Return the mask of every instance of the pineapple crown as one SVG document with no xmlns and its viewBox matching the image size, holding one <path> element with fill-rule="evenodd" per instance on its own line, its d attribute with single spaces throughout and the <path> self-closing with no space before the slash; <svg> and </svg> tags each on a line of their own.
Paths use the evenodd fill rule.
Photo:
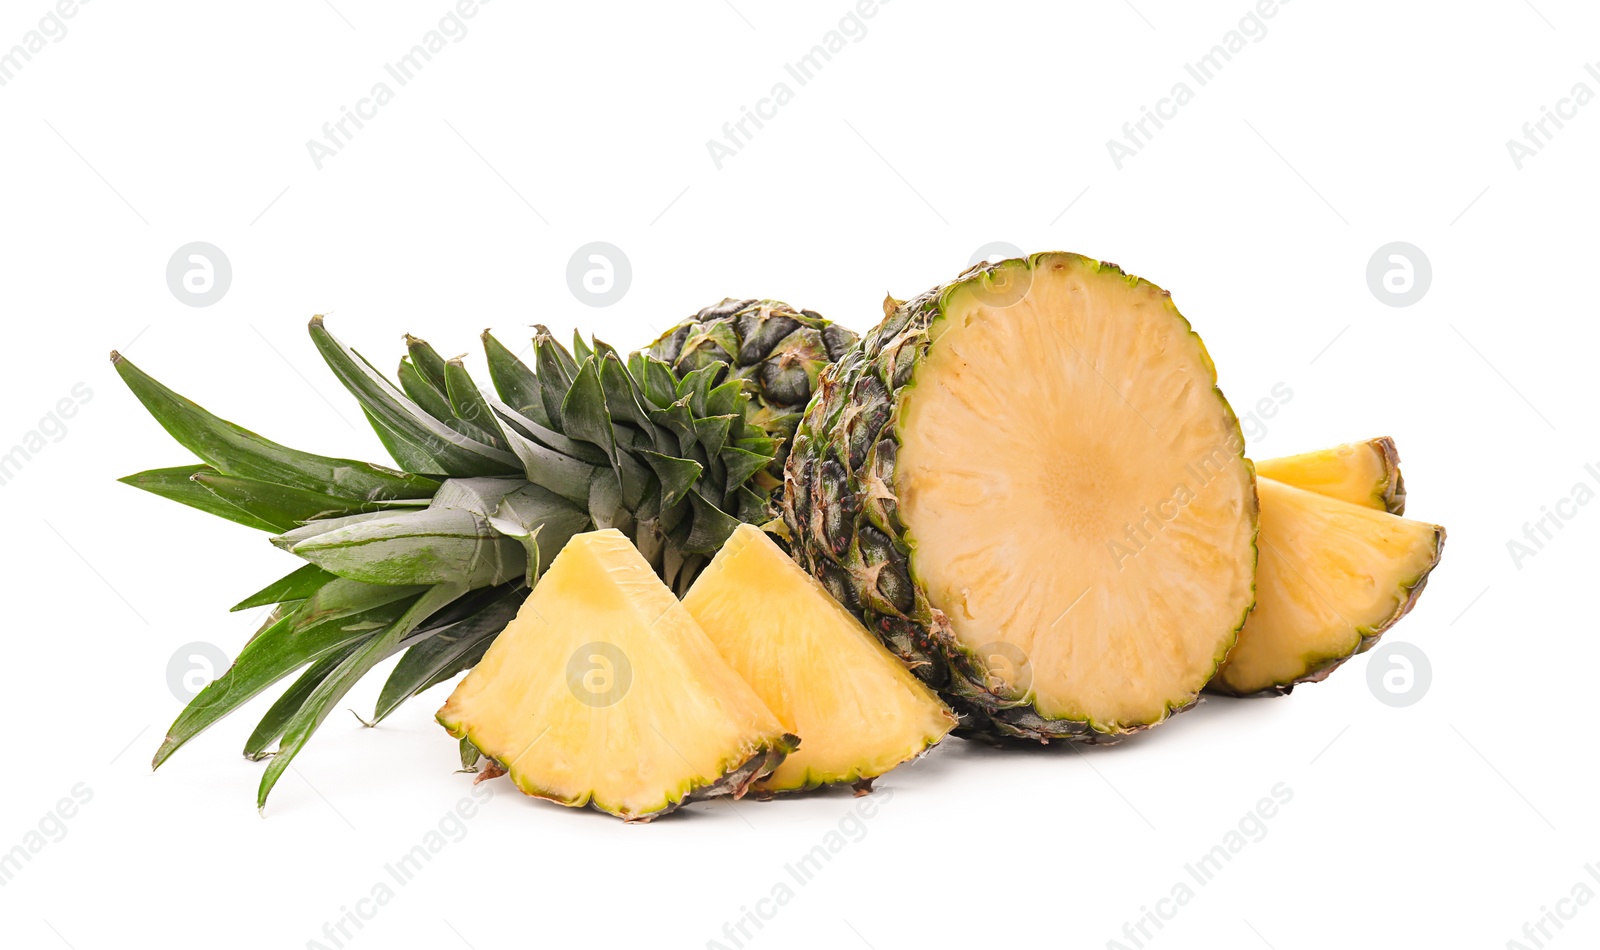
<svg viewBox="0 0 1600 950">
<path fill-rule="evenodd" d="M 202 462 L 127 476 L 124 483 L 273 534 L 273 543 L 309 563 L 237 604 L 234 610 L 277 604 L 230 669 L 196 696 L 175 722 L 153 760 L 157 766 L 189 739 L 296 669 L 305 670 L 271 707 L 245 746 L 250 759 L 274 754 L 257 795 L 261 807 L 278 777 L 343 695 L 382 659 L 406 651 L 381 691 L 374 723 L 410 697 L 474 665 L 569 538 L 580 532 L 613 526 L 629 535 L 665 581 L 681 594 L 738 524 L 771 518 L 768 472 L 778 442 L 746 420 L 749 398 L 740 379 L 721 380 L 718 364 L 680 373 L 645 352 L 624 359 L 609 345 L 576 337 L 571 351 L 538 326 L 531 369 L 486 331 L 482 335 L 495 397 L 480 390 L 458 358 L 445 360 L 428 343 L 408 335 L 396 385 L 330 333 L 319 315 L 310 322 L 311 337 L 325 361 L 358 402 L 399 469 L 299 452 L 220 419 L 154 380 L 116 352 L 111 357 L 120 376 L 161 425 Z"/>
<path fill-rule="evenodd" d="M 715 384 L 730 379 L 746 379 L 751 391 L 747 421 L 778 439 L 777 451 L 764 480 L 776 496 L 781 494 L 784 465 L 803 411 L 816 390 L 821 371 L 842 357 L 860 339 L 854 332 L 810 310 L 797 310 L 782 301 L 726 298 L 719 303 L 703 309 L 660 336 L 644 353 L 666 362 L 678 375 L 711 368 Z"/>
</svg>

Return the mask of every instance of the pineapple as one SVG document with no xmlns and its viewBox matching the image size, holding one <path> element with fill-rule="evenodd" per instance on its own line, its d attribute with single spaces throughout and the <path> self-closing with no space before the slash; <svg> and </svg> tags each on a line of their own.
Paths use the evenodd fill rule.
<svg viewBox="0 0 1600 950">
<path fill-rule="evenodd" d="M 1261 508 L 1256 608 L 1239 634 L 1238 642 L 1209 688 L 1230 695 L 1272 695 L 1289 693 L 1299 683 L 1320 681 L 1350 657 L 1370 649 L 1380 637 L 1414 607 L 1442 553 L 1445 529 L 1391 514 L 1405 503 L 1394 442 L 1386 438 L 1260 463 L 1258 469 L 1280 472 L 1288 479 L 1304 479 L 1300 486 L 1264 476 L 1257 479 Z"/>
<path fill-rule="evenodd" d="M 728 663 L 623 532 L 608 529 L 576 535 L 566 544 L 515 617 L 436 715 L 451 735 L 467 741 L 495 764 L 487 774 L 506 773 L 524 793 L 572 807 L 587 805 L 629 821 L 647 821 L 692 800 L 718 796 L 742 797 L 752 781 L 771 771 L 798 742 Z"/>
<path fill-rule="evenodd" d="M 1219 391 L 1211 358 L 1164 291 L 1111 265 L 1062 252 L 977 266 L 909 302 L 887 301 L 885 320 L 827 371 L 796 435 L 782 499 L 796 558 L 922 679 L 963 715 L 963 733 L 1031 740 L 1109 740 L 1157 723 L 1191 705 L 1226 656 L 1254 600 L 1257 500 L 1238 420 Z"/>
<path fill-rule="evenodd" d="M 762 530 L 749 524 L 738 527 L 682 601 L 730 665 L 752 686 L 790 732 L 800 736 L 803 746 L 754 787 L 765 794 L 810 789 L 824 784 L 852 782 L 864 793 L 876 777 L 921 754 L 958 724 L 948 708 Z"/>
<path fill-rule="evenodd" d="M 1406 494 L 1399 467 L 1399 456 L 1393 440 L 1387 436 L 1356 443 L 1349 443 L 1313 452 L 1256 462 L 1256 474 L 1324 495 L 1400 515 L 1404 513 Z"/>
<path fill-rule="evenodd" d="M 810 399 L 821 370 L 844 355 L 859 340 L 856 334 L 812 311 L 797 311 L 781 301 L 725 298 L 721 303 L 703 309 L 658 338 L 645 352 L 665 362 L 679 375 L 716 366 L 715 384 L 732 377 L 747 380 L 753 392 L 748 420 L 781 441 L 770 471 L 774 488 L 781 484 L 784 463 L 800 416 Z"/>
<path fill-rule="evenodd" d="M 532 370 L 487 332 L 483 339 L 497 398 L 481 391 L 458 360 L 444 360 L 426 343 L 411 337 L 395 385 L 328 332 L 319 316 L 311 321 L 311 337 L 331 369 L 355 397 L 400 470 L 295 451 L 217 417 L 167 388 L 114 352 L 115 369 L 148 410 L 200 462 L 128 476 L 128 484 L 273 534 L 274 544 L 308 563 L 241 602 L 235 609 L 279 604 L 231 667 L 182 711 L 153 759 L 158 766 L 190 739 L 295 671 L 303 671 L 267 712 L 244 746 L 248 758 L 272 756 L 257 792 L 260 807 L 294 757 L 354 683 L 391 655 L 403 654 L 382 688 L 373 719 L 380 720 L 412 696 L 476 664 L 571 536 L 612 527 L 629 536 L 655 572 L 681 595 L 739 523 L 771 518 L 770 496 L 757 480 L 774 458 L 775 441 L 746 421 L 748 398 L 739 379 L 716 384 L 717 366 L 676 374 L 664 362 L 639 353 L 625 362 L 607 345 L 576 340 L 571 352 L 539 328 Z"/>
</svg>

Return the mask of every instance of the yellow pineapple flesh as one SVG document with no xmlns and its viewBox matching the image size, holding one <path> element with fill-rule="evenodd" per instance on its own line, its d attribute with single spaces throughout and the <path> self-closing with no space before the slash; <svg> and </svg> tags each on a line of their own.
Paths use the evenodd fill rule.
<svg viewBox="0 0 1600 950">
<path fill-rule="evenodd" d="M 1404 513 L 1406 494 L 1399 467 L 1400 458 L 1392 437 L 1382 437 L 1360 442 L 1344 444 L 1321 450 L 1256 462 L 1256 474 L 1310 491 L 1398 515 Z"/>
<path fill-rule="evenodd" d="M 813 578 L 760 529 L 748 524 L 738 528 L 685 596 L 684 604 L 731 666 L 751 685 L 789 731 L 799 736 L 803 745 L 755 787 L 766 792 L 796 791 L 839 782 L 866 783 L 927 750 L 958 724 L 949 709 Z"/>
<path fill-rule="evenodd" d="M 756 778 L 770 771 L 797 744 L 779 720 L 726 661 L 625 535 L 611 528 L 576 536 L 562 549 L 513 620 L 436 716 L 453 736 L 468 739 L 526 794 L 573 807 L 587 805 L 628 820 L 648 820 L 693 799 L 724 795 L 741 796 Z"/>
<path fill-rule="evenodd" d="M 1442 552 L 1444 528 L 1294 487 L 1270 478 L 1259 478 L 1260 523 L 1256 605 L 1210 689 L 1237 695 L 1288 692 L 1296 683 L 1318 681 L 1351 656 L 1370 648 L 1380 636 L 1413 607 Z"/>
</svg>

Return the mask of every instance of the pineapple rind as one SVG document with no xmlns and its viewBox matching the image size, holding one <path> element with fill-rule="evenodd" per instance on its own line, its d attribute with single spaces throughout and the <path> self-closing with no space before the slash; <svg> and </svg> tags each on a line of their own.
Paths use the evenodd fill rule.
<svg viewBox="0 0 1600 950">
<path fill-rule="evenodd" d="M 930 602 L 908 556 L 916 543 L 898 517 L 894 478 L 899 406 L 947 313 L 951 294 L 974 281 L 1002 288 L 1041 268 L 1041 262 L 1061 262 L 1119 276 L 1132 287 L 1148 287 L 1161 294 L 1170 313 L 1193 338 L 1230 432 L 1229 450 L 1248 466 L 1240 422 L 1216 383 L 1215 366 L 1199 336 L 1160 288 L 1113 265 L 1074 254 L 1048 252 L 1021 259 L 975 265 L 953 280 L 906 302 L 885 301 L 885 319 L 862 339 L 861 344 L 822 374 L 819 389 L 803 417 L 786 470 L 782 507 L 798 560 L 922 679 L 963 715 L 958 735 L 1010 740 L 1112 742 L 1162 721 L 1198 703 L 1198 692 L 1172 698 L 1151 721 L 1116 724 L 1040 715 L 1027 696 L 1018 697 L 989 687 L 986 663 L 958 639 L 945 612 Z M 1252 597 L 1217 647 L 1211 666 L 1211 677 L 1224 661 L 1253 606 Z M 1250 498 L 1251 569 L 1258 554 L 1254 539 L 1258 509 L 1253 492 Z"/>
<path fill-rule="evenodd" d="M 529 796 L 568 807 L 590 806 L 597 811 L 619 817 L 630 823 L 644 823 L 672 812 L 686 804 L 723 796 L 742 798 L 758 778 L 773 771 L 787 755 L 799 747 L 799 738 L 787 734 L 773 743 L 759 746 L 754 753 L 741 761 L 735 758 L 719 764 L 719 777 L 712 782 L 698 785 L 691 782 L 682 783 L 678 788 L 665 792 L 660 803 L 627 813 L 598 799 L 592 790 L 576 796 L 565 796 L 539 786 L 524 774 L 510 770 L 504 761 L 478 751 L 482 756 L 495 764 L 495 773 L 487 776 L 491 778 L 507 774 L 519 790 Z M 452 737 L 469 741 L 476 745 L 474 730 L 457 722 L 448 721 L 441 715 L 438 721 Z"/>
</svg>

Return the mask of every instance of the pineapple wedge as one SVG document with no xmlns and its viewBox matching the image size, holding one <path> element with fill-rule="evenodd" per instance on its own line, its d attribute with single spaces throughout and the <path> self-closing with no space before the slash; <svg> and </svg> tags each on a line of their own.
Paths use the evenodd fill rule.
<svg viewBox="0 0 1600 950">
<path fill-rule="evenodd" d="M 952 712 L 813 578 L 760 529 L 748 524 L 738 527 L 682 601 L 728 663 L 753 687 L 789 732 L 800 736 L 804 745 L 754 788 L 769 793 L 810 789 L 824 784 L 853 782 L 864 791 L 874 778 L 923 753 L 957 726 Z"/>
<path fill-rule="evenodd" d="M 436 716 L 452 736 L 467 739 L 495 763 L 489 774 L 505 773 L 526 794 L 574 807 L 587 805 L 629 821 L 647 821 L 692 800 L 722 795 L 741 797 L 754 780 L 771 771 L 798 742 L 722 656 L 625 535 L 613 528 L 577 535 L 562 549 L 519 612 Z"/>
<path fill-rule="evenodd" d="M 1257 604 L 1210 688 L 1231 695 L 1287 693 L 1298 683 L 1320 681 L 1351 656 L 1366 650 L 1414 606 L 1442 552 L 1445 529 L 1261 477 L 1257 483 L 1260 505 L 1259 562 L 1256 583 Z"/>
<path fill-rule="evenodd" d="M 1400 458 L 1393 440 L 1387 436 L 1362 442 L 1342 444 L 1331 448 L 1256 462 L 1256 474 L 1320 494 L 1399 515 L 1404 513 L 1406 494 L 1399 467 Z"/>
</svg>

